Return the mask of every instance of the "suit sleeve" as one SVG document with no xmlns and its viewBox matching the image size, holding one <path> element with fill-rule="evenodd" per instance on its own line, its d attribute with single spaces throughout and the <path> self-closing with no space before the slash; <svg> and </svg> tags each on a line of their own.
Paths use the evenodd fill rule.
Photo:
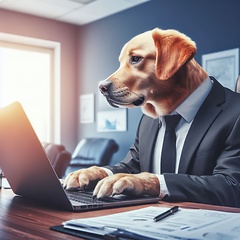
<svg viewBox="0 0 240 240">
<path fill-rule="evenodd" d="M 218 205 L 222 205 L 236 207 L 240 207 L 240 136 L 240 118 L 238 118 L 223 144 L 215 144 L 220 148 L 215 152 L 219 154 L 211 155 L 211 159 L 206 157 L 203 159 L 208 159 L 209 165 L 216 160 L 216 164 L 211 174 L 192 175 L 190 170 L 189 174 L 164 174 L 167 186 L 170 194 L 163 199 L 170 202 L 182 201 L 195 202 Z M 215 142 L 221 142 L 221 139 L 215 139 Z M 199 162 L 202 159 L 198 159 Z"/>
</svg>

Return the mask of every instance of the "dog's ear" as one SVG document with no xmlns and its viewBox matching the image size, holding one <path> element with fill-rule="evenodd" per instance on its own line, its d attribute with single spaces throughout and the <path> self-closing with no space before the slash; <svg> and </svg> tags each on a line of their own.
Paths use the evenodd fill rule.
<svg viewBox="0 0 240 240">
<path fill-rule="evenodd" d="M 156 76 L 162 80 L 166 80 L 173 76 L 178 70 L 180 68 L 189 60 L 195 55 L 196 51 L 196 46 L 195 42 L 185 35 L 175 30 L 162 30 L 157 28 L 152 31 L 152 35 L 156 48 Z"/>
</svg>

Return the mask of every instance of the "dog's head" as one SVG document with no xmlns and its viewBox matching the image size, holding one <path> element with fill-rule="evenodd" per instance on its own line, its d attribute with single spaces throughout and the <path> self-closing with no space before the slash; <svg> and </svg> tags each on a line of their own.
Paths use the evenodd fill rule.
<svg viewBox="0 0 240 240">
<path fill-rule="evenodd" d="M 151 117 L 156 118 L 160 115 L 168 114 L 171 111 L 188 95 L 185 81 L 186 75 L 185 70 L 181 70 L 193 57 L 196 52 L 196 45 L 189 37 L 175 30 L 167 30 L 155 29 L 138 35 L 125 44 L 121 51 L 119 58 L 120 65 L 119 69 L 101 83 L 99 87 L 101 92 L 106 98 L 110 105 L 114 107 L 128 107 L 141 106 L 143 112 Z"/>
</svg>

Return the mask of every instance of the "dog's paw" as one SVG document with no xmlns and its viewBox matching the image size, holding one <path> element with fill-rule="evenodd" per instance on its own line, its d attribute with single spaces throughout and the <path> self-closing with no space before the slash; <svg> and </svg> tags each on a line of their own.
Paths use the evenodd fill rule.
<svg viewBox="0 0 240 240">
<path fill-rule="evenodd" d="M 66 189 L 71 189 L 78 188 L 82 189 L 94 187 L 98 181 L 106 177 L 107 177 L 107 175 L 106 171 L 101 168 L 96 166 L 93 166 L 85 169 L 81 169 L 68 174 L 64 181 L 63 187 Z"/>
<path fill-rule="evenodd" d="M 135 174 L 123 174 L 121 173 L 110 176 L 99 181 L 94 190 L 93 195 L 98 198 L 102 198 L 108 196 L 112 196 L 121 194 L 134 195 L 144 195 L 155 196 L 153 197 L 159 196 L 160 189 L 160 185 L 159 180 L 156 176 L 157 175 L 149 173 L 143 172 L 145 173 Z"/>
</svg>

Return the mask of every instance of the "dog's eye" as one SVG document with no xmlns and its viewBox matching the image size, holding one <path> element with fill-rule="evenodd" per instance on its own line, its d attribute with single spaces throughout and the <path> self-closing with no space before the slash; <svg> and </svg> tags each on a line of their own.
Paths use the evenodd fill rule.
<svg viewBox="0 0 240 240">
<path fill-rule="evenodd" d="M 131 56 L 130 63 L 133 64 L 139 63 L 142 59 L 142 57 L 136 56 Z"/>
</svg>

